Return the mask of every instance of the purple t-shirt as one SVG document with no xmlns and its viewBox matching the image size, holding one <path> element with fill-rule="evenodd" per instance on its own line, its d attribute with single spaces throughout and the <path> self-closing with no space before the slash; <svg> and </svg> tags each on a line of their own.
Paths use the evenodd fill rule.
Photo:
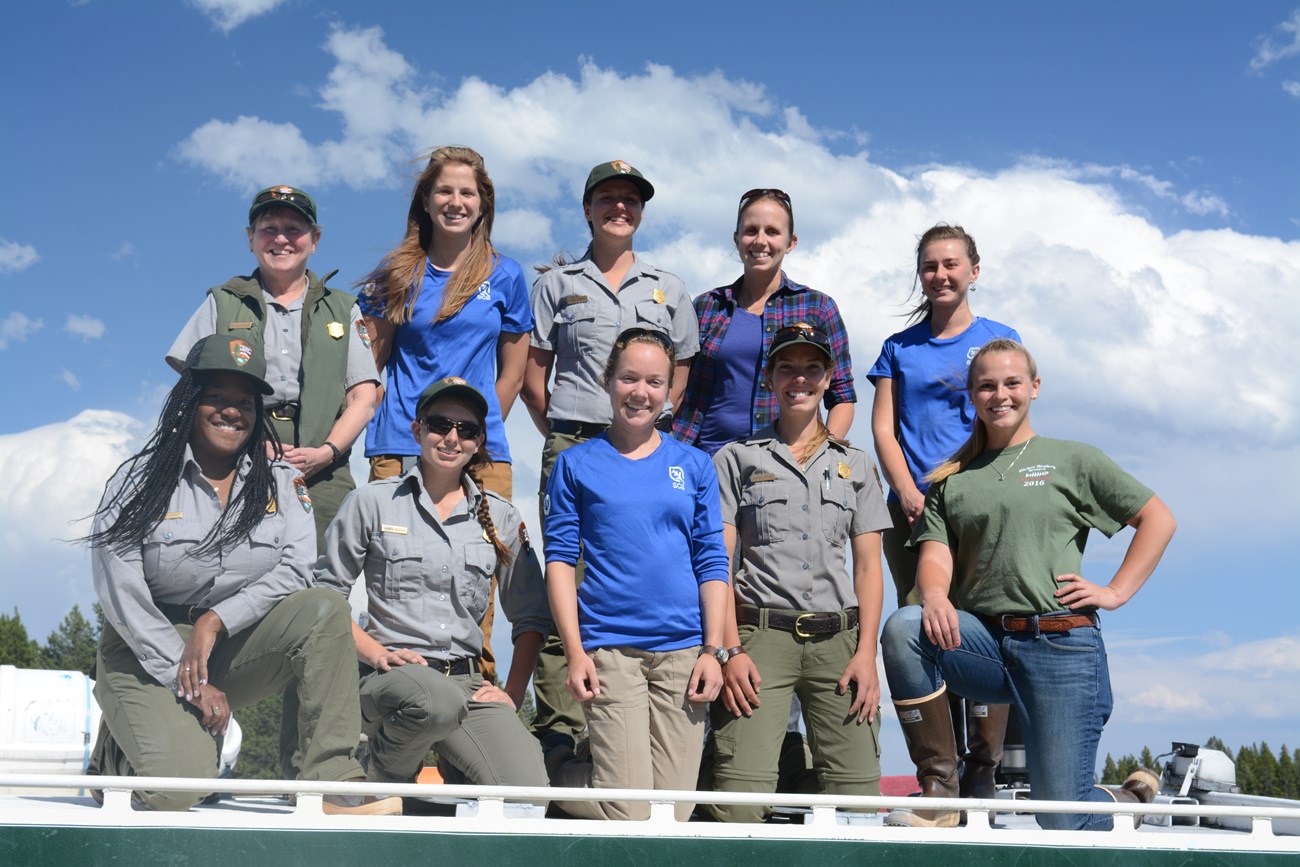
<svg viewBox="0 0 1300 867">
<path fill-rule="evenodd" d="M 705 412 L 695 446 L 713 455 L 726 444 L 749 436 L 752 429 L 751 414 L 753 410 L 752 399 L 762 363 L 762 318 L 737 307 L 717 352 L 712 396 Z"/>
</svg>

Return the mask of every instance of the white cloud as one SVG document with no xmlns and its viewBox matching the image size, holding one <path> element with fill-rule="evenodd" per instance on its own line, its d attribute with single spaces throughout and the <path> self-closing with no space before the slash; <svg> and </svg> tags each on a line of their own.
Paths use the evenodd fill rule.
<svg viewBox="0 0 1300 867">
<path fill-rule="evenodd" d="M 286 0 L 189 0 L 198 10 L 209 17 L 218 28 L 227 33 L 246 21 L 271 11 L 282 4 Z"/>
<path fill-rule="evenodd" d="M 134 256 L 136 249 L 134 244 L 130 242 L 124 242 L 116 251 L 110 254 L 110 258 L 115 261 L 119 261 Z"/>
<path fill-rule="evenodd" d="M 1276 40 L 1271 35 L 1259 38 L 1259 48 L 1250 62 L 1250 70 L 1258 72 L 1278 61 L 1300 53 L 1300 8 L 1292 11 L 1290 19 L 1281 22 L 1275 29 L 1280 32 L 1281 38 Z"/>
<path fill-rule="evenodd" d="M 514 209 L 498 212 L 495 217 L 492 236 L 494 243 L 504 249 L 523 249 L 532 250 L 551 248 L 555 243 L 552 237 L 552 221 L 550 217 L 536 210 L 528 209 Z"/>
<path fill-rule="evenodd" d="M 41 258 L 34 247 L 5 239 L 0 238 L 0 272 L 15 272 L 24 270 L 32 266 Z"/>
<path fill-rule="evenodd" d="M 101 338 L 105 332 L 106 328 L 103 322 L 95 317 L 69 314 L 65 326 L 65 331 L 80 337 L 86 341 Z"/>
<path fill-rule="evenodd" d="M 10 343 L 26 341 L 32 334 L 44 327 L 43 320 L 37 319 L 33 320 L 21 312 L 11 312 L 0 323 L 0 350 L 7 348 Z"/>
<path fill-rule="evenodd" d="M 74 390 L 79 390 L 80 386 L 80 382 L 78 377 L 73 372 L 65 367 L 55 378 L 62 382 L 70 388 Z"/>
<path fill-rule="evenodd" d="M 88 517 L 96 507 L 106 481 L 118 464 L 138 448 L 146 426 L 122 413 L 88 409 L 67 421 L 0 436 L 0 477 L 7 481 L 0 499 L 0 549 L 5 552 L 5 605 L 17 605 L 32 635 L 46 636 L 75 602 L 87 613 L 94 599 L 86 549 L 67 541 L 89 532 Z"/>
<path fill-rule="evenodd" d="M 1286 80 L 1282 82 L 1282 89 L 1291 96 L 1296 98 L 1300 98 L 1300 81 L 1290 80 Z"/>
</svg>

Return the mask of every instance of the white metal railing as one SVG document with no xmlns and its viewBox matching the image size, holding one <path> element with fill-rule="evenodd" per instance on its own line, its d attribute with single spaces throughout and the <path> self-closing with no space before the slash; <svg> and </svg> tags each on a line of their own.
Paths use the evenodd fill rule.
<svg viewBox="0 0 1300 867">
<path fill-rule="evenodd" d="M 1081 813 L 1114 815 L 1116 820 L 1111 832 L 1044 831 L 1027 825 L 1010 830 L 1023 845 L 1134 846 L 1133 814 L 1169 818 L 1141 840 L 1143 847 L 1300 852 L 1300 837 L 1276 835 L 1273 822 L 1300 823 L 1300 806 L 1228 806 L 1160 802 L 1149 804 L 980 799 L 842 796 L 687 791 L 363 783 L 347 782 L 85 776 L 37 774 L 0 774 L 0 788 L 41 790 L 98 789 L 105 794 L 101 810 L 84 809 L 74 818 L 64 803 L 45 810 L 0 810 L 0 824 L 122 824 L 126 814 L 134 817 L 130 824 L 197 824 L 217 827 L 237 815 L 239 827 L 296 827 L 326 819 L 331 827 L 378 822 L 391 829 L 537 834 L 604 834 L 615 836 L 759 837 L 957 841 L 1009 843 L 1008 829 L 992 827 L 989 814 Z M 138 789 L 182 791 L 268 797 L 294 793 L 297 807 L 269 812 L 193 811 L 189 813 L 141 813 L 130 809 L 130 793 Z M 321 797 L 340 794 L 387 795 L 476 804 L 477 809 L 451 817 L 322 816 Z M 675 822 L 672 808 L 676 802 L 779 806 L 811 810 L 801 826 Z M 506 802 L 535 803 L 591 800 L 642 802 L 651 804 L 650 823 L 540 818 L 535 814 L 511 817 Z M 875 817 L 880 809 L 959 809 L 967 814 L 966 827 L 948 829 L 883 827 Z M 1250 822 L 1250 832 L 1190 833 L 1174 819 L 1198 817 L 1234 818 Z M 871 822 L 845 824 L 843 811 L 871 816 Z"/>
</svg>

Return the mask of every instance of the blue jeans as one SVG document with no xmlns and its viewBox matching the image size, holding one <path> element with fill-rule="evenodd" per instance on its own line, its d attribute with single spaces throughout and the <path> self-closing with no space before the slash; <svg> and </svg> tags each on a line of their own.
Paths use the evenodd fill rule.
<svg viewBox="0 0 1300 867">
<path fill-rule="evenodd" d="M 921 606 L 906 606 L 889 617 L 882 632 L 884 667 L 893 701 L 928 697 L 947 682 L 954 692 L 973 700 L 1010 704 L 1016 709 L 1024 735 L 1033 799 L 1114 802 L 1113 797 L 1093 785 L 1100 734 L 1114 706 L 1104 645 L 1099 627 L 1080 627 L 1064 633 L 1012 633 L 959 610 L 960 647 L 945 652 L 925 636 Z M 1050 830 L 1107 830 L 1113 825 L 1110 815 L 1066 814 L 1037 814 L 1039 825 Z"/>
</svg>

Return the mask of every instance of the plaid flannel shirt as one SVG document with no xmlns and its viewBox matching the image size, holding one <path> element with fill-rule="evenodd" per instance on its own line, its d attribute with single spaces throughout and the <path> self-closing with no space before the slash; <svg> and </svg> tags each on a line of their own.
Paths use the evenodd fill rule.
<svg viewBox="0 0 1300 867">
<path fill-rule="evenodd" d="M 761 358 L 765 359 L 773 336 L 780 328 L 802 322 L 822 328 L 828 334 L 836 362 L 830 386 L 823 397 L 826 409 L 845 402 L 856 403 L 847 332 L 835 302 L 828 295 L 793 282 L 782 272 L 780 286 L 767 301 L 761 315 L 762 341 Z M 702 293 L 693 300 L 699 323 L 700 350 L 693 360 L 684 397 L 674 417 L 672 436 L 694 445 L 713 397 L 715 360 L 735 311 L 735 295 L 742 283 L 739 278 L 735 283 Z M 777 398 L 759 376 L 752 401 L 751 434 L 774 422 L 778 412 Z"/>
</svg>

